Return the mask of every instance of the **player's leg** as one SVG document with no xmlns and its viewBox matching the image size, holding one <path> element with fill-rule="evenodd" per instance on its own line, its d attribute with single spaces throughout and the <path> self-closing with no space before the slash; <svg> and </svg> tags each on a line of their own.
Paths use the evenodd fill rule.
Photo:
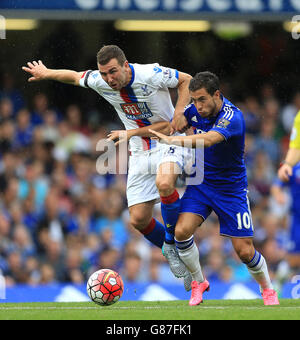
<svg viewBox="0 0 300 340">
<path fill-rule="evenodd" d="M 194 281 L 203 282 L 204 278 L 200 264 L 199 257 L 199 252 L 197 246 L 194 242 L 194 234 L 197 228 L 202 224 L 204 220 L 202 216 L 191 213 L 182 213 L 179 217 L 176 227 L 175 236 L 176 246 L 180 257 L 190 272 Z"/>
<path fill-rule="evenodd" d="M 165 238 L 163 248 L 163 254 L 166 258 L 170 266 L 170 268 L 175 277 L 185 277 L 188 273 L 183 263 L 180 259 L 176 250 L 174 238 L 176 223 L 178 219 L 180 206 L 180 198 L 175 186 L 179 171 L 179 166 L 173 162 L 165 162 L 160 164 L 157 172 L 156 183 L 160 196 L 161 202 L 161 213 L 164 221 L 165 233 Z"/>
<path fill-rule="evenodd" d="M 152 201 L 136 204 L 129 207 L 130 220 L 130 224 L 144 235 L 145 238 L 158 247 L 162 248 L 165 237 L 165 230 L 163 225 L 157 220 L 153 218 L 153 208 L 156 200 L 152 200 Z"/>
<path fill-rule="evenodd" d="M 206 198 L 201 191 L 199 187 L 195 186 L 188 186 L 181 200 L 181 205 L 179 218 L 175 230 L 175 238 L 176 246 L 179 256 L 191 274 L 192 278 L 191 286 L 192 292 L 190 303 L 192 305 L 196 305 L 202 302 L 202 296 L 203 292 L 209 289 L 209 284 L 202 272 L 199 256 L 198 248 L 194 241 L 194 237 L 193 236 L 196 230 L 210 214 L 212 210 L 206 203 Z"/>
<path fill-rule="evenodd" d="M 238 256 L 243 263 L 245 263 L 250 273 L 260 286 L 262 292 L 265 289 L 273 289 L 273 288 L 268 271 L 266 262 L 264 258 L 255 248 L 253 244 L 252 238 L 231 238 L 232 244 L 235 251 Z"/>
<path fill-rule="evenodd" d="M 162 217 L 164 221 L 165 227 L 165 242 L 169 244 L 175 244 L 174 239 L 175 229 L 176 223 L 178 219 L 180 206 L 180 198 L 175 186 L 176 186 L 176 181 L 181 171 L 177 163 L 173 162 L 164 162 L 159 166 L 156 178 L 156 185 L 158 189 L 160 195 L 161 203 L 161 211 Z"/>
<path fill-rule="evenodd" d="M 283 284 L 296 273 L 299 272 L 300 264 L 300 220 L 297 216 L 292 216 L 292 222 L 290 228 L 290 237 L 288 245 L 288 251 L 285 257 L 279 264 L 276 271 L 275 282 L 276 289 L 281 292 Z"/>
<path fill-rule="evenodd" d="M 247 195 L 247 190 L 238 190 L 227 193 L 216 193 L 215 198 L 215 203 L 213 208 L 219 218 L 220 224 L 220 233 L 225 236 L 229 236 L 232 240 L 232 244 L 238 256 L 247 267 L 249 272 L 259 285 L 263 296 L 264 304 L 277 304 L 278 301 L 276 292 L 274 290 L 270 279 L 266 262 L 264 258 L 255 248 L 253 244 L 253 225 L 250 207 Z"/>
<path fill-rule="evenodd" d="M 179 217 L 176 227 L 175 234 L 175 238 L 177 250 L 180 257 L 191 274 L 192 278 L 191 287 L 192 291 L 191 296 L 189 303 L 192 306 L 197 305 L 203 302 L 203 293 L 209 290 L 209 285 L 208 281 L 204 277 L 200 263 L 199 256 L 199 251 L 197 246 L 194 242 L 194 234 L 197 228 L 203 223 L 204 219 L 202 216 L 191 213 L 182 213 Z"/>
<path fill-rule="evenodd" d="M 155 182 L 155 174 L 149 173 L 148 165 L 149 157 L 138 154 L 136 155 L 131 155 L 129 159 L 129 167 L 127 183 L 127 191 L 126 191 L 130 217 L 130 224 L 144 235 L 150 242 L 159 247 L 162 248 L 165 237 L 165 233 L 164 226 L 158 221 L 152 218 L 154 204 L 159 201 L 159 196 Z"/>
<path fill-rule="evenodd" d="M 253 243 L 252 238 L 247 238 L 243 239 L 239 238 L 231 238 L 233 246 L 237 254 L 241 260 L 247 267 L 249 272 L 259 285 L 263 298 L 265 305 L 274 305 L 279 304 L 277 294 L 274 289 L 270 278 L 266 261 L 262 254 L 259 253 L 254 247 Z"/>
<path fill-rule="evenodd" d="M 163 254 L 166 258 L 170 266 L 170 268 L 175 277 L 184 277 L 184 285 L 186 290 L 190 290 L 191 276 L 184 264 L 180 259 L 177 252 L 174 239 L 175 227 L 178 219 L 180 207 L 180 198 L 176 188 L 176 181 L 179 175 L 182 171 L 184 160 L 184 149 L 177 147 L 162 146 L 159 156 L 156 179 L 156 185 L 160 195 L 161 205 L 161 213 L 164 221 L 165 231 L 165 239 L 163 247 Z"/>
<path fill-rule="evenodd" d="M 179 215 L 180 203 L 180 198 L 176 188 L 176 182 L 180 174 L 182 174 L 188 164 L 193 163 L 193 150 L 176 146 L 161 145 L 156 180 L 156 185 L 160 194 L 161 204 L 161 211 L 166 230 L 166 238 L 165 242 L 168 244 L 174 244 L 174 232 L 176 223 Z"/>
</svg>

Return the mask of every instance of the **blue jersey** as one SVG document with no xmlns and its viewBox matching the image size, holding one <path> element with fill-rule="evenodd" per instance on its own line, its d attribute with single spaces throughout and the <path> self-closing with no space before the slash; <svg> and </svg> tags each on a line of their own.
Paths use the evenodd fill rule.
<svg viewBox="0 0 300 340">
<path fill-rule="evenodd" d="M 195 134 L 206 133 L 209 131 L 215 131 L 224 136 L 225 140 L 220 143 L 204 149 L 204 179 L 203 183 L 221 190 L 240 189 L 242 190 L 248 188 L 246 168 L 244 160 L 245 136 L 245 124 L 242 112 L 223 96 L 223 104 L 221 109 L 215 117 L 209 119 L 201 117 L 196 108 L 193 104 L 186 107 L 184 114 L 190 126 L 193 126 Z"/>
</svg>

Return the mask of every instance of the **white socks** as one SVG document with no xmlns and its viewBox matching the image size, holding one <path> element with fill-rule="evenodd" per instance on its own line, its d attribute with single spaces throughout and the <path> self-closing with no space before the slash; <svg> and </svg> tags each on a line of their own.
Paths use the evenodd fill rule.
<svg viewBox="0 0 300 340">
<path fill-rule="evenodd" d="M 249 263 L 245 263 L 247 266 L 249 272 L 256 281 L 260 286 L 261 291 L 265 289 L 273 289 L 273 286 L 270 279 L 267 266 L 265 259 L 259 252 L 255 251 L 254 257 L 252 259 Z"/>
<path fill-rule="evenodd" d="M 178 253 L 180 258 L 190 272 L 192 276 L 193 281 L 202 282 L 206 281 L 205 280 L 202 271 L 199 258 L 199 252 L 194 240 L 193 236 L 187 240 L 183 241 L 177 241 L 175 237 L 175 242 Z"/>
<path fill-rule="evenodd" d="M 206 280 L 202 272 L 199 256 L 199 250 L 194 242 L 194 238 L 192 235 L 189 239 L 182 241 L 175 240 L 176 247 L 180 258 L 190 272 L 194 281 L 202 282 Z M 261 292 L 265 289 L 273 289 L 266 262 L 264 257 L 256 250 L 252 259 L 249 263 L 245 263 L 247 267 L 249 272 L 258 284 L 259 284 Z"/>
</svg>

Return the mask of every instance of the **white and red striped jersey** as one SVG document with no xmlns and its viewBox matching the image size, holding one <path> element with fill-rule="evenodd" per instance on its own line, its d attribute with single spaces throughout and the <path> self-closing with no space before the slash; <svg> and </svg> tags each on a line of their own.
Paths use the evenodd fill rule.
<svg viewBox="0 0 300 340">
<path fill-rule="evenodd" d="M 113 90 L 103 79 L 99 71 L 86 71 L 83 75 L 80 81 L 80 86 L 91 88 L 110 103 L 115 109 L 124 125 L 126 130 L 147 126 L 160 121 L 171 121 L 174 113 L 174 108 L 168 88 L 175 88 L 178 84 L 178 72 L 177 70 L 161 66 L 158 64 L 129 64 L 132 71 L 132 77 L 130 83 L 119 91 Z M 148 150 L 156 147 L 156 142 L 148 138 L 135 136 L 131 138 L 129 143 L 131 151 L 137 151 Z"/>
</svg>

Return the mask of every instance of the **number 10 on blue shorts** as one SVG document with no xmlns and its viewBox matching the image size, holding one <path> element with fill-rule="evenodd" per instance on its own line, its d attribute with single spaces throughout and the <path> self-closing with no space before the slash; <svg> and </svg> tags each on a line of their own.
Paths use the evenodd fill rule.
<svg viewBox="0 0 300 340">
<path fill-rule="evenodd" d="M 219 219 L 220 227 L 220 234 L 225 236 L 234 237 L 253 237 L 253 225 L 249 201 L 247 195 L 247 189 L 242 189 L 221 191 L 204 184 L 197 186 L 187 186 L 186 191 L 181 200 L 181 213 L 188 212 L 202 216 L 204 220 L 214 211 Z"/>
</svg>

